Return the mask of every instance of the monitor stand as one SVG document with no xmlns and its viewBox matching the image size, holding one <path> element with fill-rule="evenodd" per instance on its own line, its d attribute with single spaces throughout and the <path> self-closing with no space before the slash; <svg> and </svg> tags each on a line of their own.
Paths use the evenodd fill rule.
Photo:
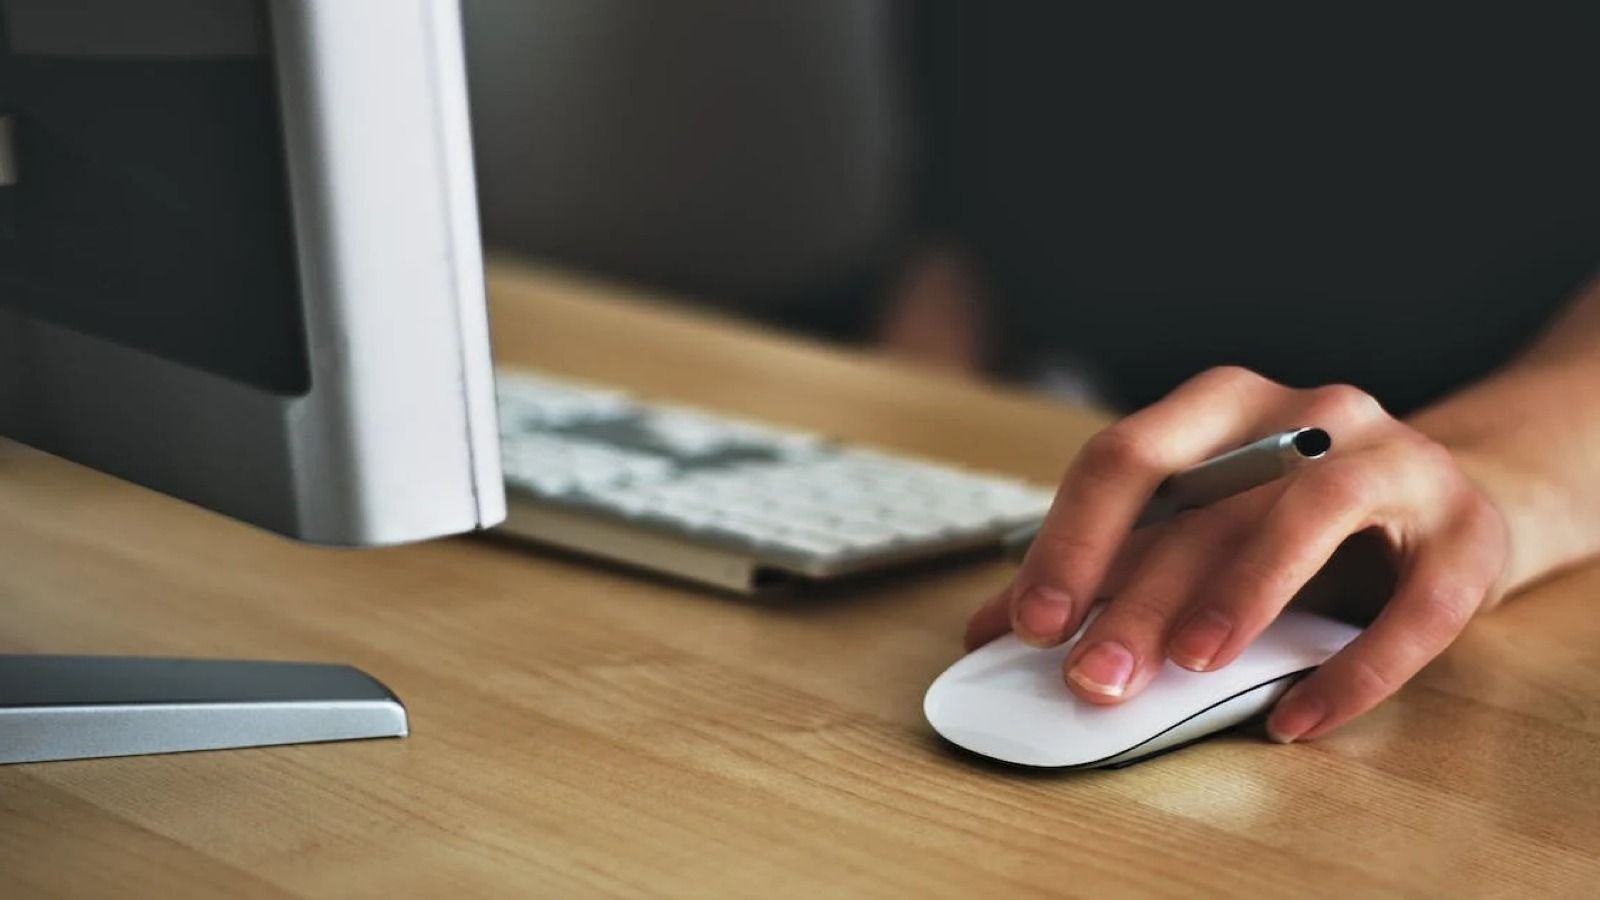
<svg viewBox="0 0 1600 900">
<path fill-rule="evenodd" d="M 0 764 L 407 736 L 408 718 L 401 701 L 378 680 L 351 666 L 284 662 L 38 655 L 0 655 Z"/>
</svg>

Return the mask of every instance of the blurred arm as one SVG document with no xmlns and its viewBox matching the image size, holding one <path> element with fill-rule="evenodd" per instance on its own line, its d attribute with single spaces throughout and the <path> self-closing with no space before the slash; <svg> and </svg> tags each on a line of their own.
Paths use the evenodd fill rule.
<svg viewBox="0 0 1600 900">
<path fill-rule="evenodd" d="M 963 253 L 948 246 L 933 246 L 912 255 L 901 274 L 885 306 L 878 336 L 882 348 L 892 355 L 933 368 L 973 373 L 982 370 L 988 350 L 989 329 L 981 285 Z"/>
<path fill-rule="evenodd" d="M 891 280 L 878 323 L 878 341 L 889 354 L 935 368 L 971 372 L 980 370 L 987 360 L 991 330 L 984 287 L 968 253 L 965 230 L 969 227 L 967 142 L 962 130 L 973 120 L 962 76 L 972 49 L 964 38 L 969 11 L 955 0 L 927 0 L 899 7 L 905 43 L 901 57 L 907 105 L 910 144 L 906 169 L 908 245 Z"/>
</svg>

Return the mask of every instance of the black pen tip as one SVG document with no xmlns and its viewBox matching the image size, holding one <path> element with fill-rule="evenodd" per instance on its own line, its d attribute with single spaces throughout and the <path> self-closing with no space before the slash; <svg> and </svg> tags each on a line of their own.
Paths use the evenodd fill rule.
<svg viewBox="0 0 1600 900">
<path fill-rule="evenodd" d="M 1300 455 L 1308 459 L 1315 459 L 1327 453 L 1331 448 L 1331 437 L 1325 430 L 1318 428 L 1305 428 L 1296 433 L 1293 439 L 1293 446 Z"/>
</svg>

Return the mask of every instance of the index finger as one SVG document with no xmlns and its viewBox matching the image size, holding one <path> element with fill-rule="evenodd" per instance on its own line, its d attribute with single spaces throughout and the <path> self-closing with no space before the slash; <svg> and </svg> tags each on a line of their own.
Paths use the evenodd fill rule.
<svg viewBox="0 0 1600 900">
<path fill-rule="evenodd" d="M 1274 408 L 1287 389 L 1246 369 L 1227 367 L 1207 371 L 1183 384 L 1162 400 L 1131 415 L 1093 436 L 1064 475 L 1051 510 L 1028 552 L 1009 592 L 1011 625 L 1020 638 L 1039 647 L 1058 644 L 1075 631 L 1094 598 L 1115 555 L 1156 488 L 1167 475 L 1197 463 L 1249 436 Z"/>
</svg>

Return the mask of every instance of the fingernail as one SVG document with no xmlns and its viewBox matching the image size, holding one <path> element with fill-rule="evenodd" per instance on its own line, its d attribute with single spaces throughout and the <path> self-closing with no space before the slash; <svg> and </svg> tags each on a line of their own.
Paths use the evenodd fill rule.
<svg viewBox="0 0 1600 900">
<path fill-rule="evenodd" d="M 1274 741 L 1287 744 L 1295 741 L 1316 727 L 1326 718 L 1328 711 L 1327 703 L 1315 694 L 1295 691 L 1278 703 L 1267 724 L 1268 735 Z"/>
<path fill-rule="evenodd" d="M 1178 630 L 1170 644 L 1168 652 L 1171 659 L 1180 666 L 1196 671 L 1202 671 L 1208 668 L 1219 652 L 1233 629 L 1232 622 L 1218 611 L 1207 609 L 1192 615 Z"/>
<path fill-rule="evenodd" d="M 1079 686 L 1093 693 L 1113 697 L 1121 696 L 1125 692 L 1134 669 L 1135 662 L 1132 653 L 1119 642 L 1105 641 L 1094 646 L 1081 657 L 1068 673 L 1068 677 Z"/>
<path fill-rule="evenodd" d="M 1016 624 L 1019 637 L 1031 644 L 1053 645 L 1060 642 L 1072 611 L 1072 605 L 1068 594 L 1053 588 L 1042 586 L 1031 586 L 1024 592 L 1017 605 Z"/>
</svg>

